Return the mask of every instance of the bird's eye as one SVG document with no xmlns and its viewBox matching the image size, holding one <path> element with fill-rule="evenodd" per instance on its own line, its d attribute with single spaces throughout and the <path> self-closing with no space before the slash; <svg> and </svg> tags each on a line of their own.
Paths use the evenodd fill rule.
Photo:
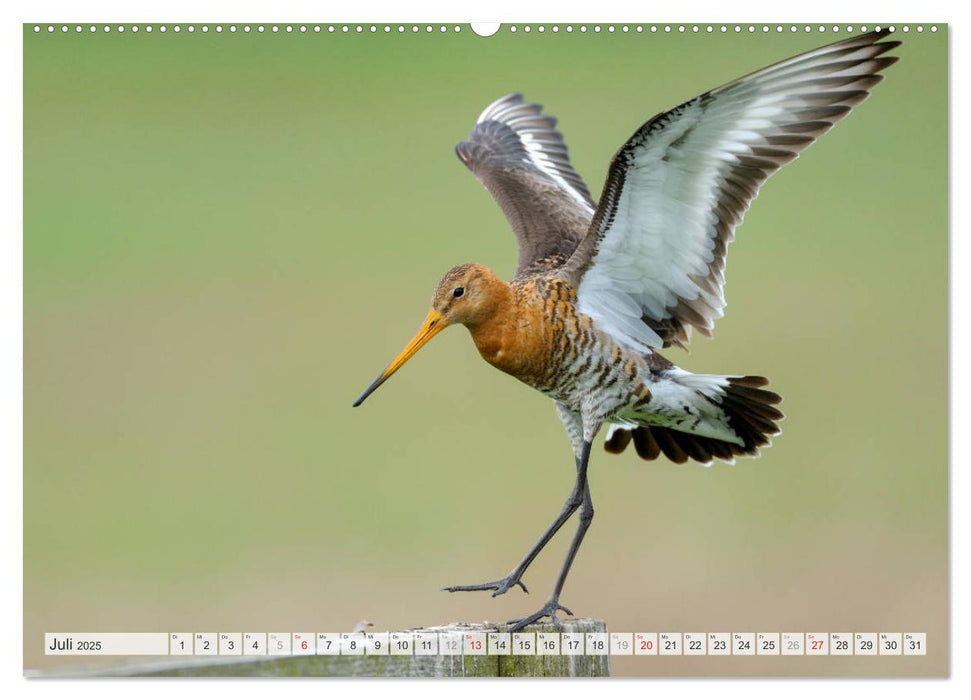
<svg viewBox="0 0 971 700">
<path fill-rule="evenodd" d="M 462 287 L 458 287 L 453 290 L 453 297 L 455 298 L 459 298 L 463 296 L 465 292 L 464 288 Z"/>
</svg>

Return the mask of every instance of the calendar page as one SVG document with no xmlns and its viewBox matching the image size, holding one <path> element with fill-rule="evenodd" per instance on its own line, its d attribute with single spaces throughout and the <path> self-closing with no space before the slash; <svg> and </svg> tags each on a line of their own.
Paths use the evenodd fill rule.
<svg viewBox="0 0 971 700">
<path fill-rule="evenodd" d="M 247 23 L 29 22 L 23 26 L 24 672 L 30 676 L 677 676 L 936 677 L 948 675 L 948 28 L 947 24 Z"/>
</svg>

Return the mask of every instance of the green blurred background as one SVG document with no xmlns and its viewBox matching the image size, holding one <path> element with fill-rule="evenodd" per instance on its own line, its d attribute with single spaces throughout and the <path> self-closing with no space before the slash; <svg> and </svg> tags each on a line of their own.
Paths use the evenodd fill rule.
<svg viewBox="0 0 971 700">
<path fill-rule="evenodd" d="M 433 285 L 447 268 L 473 259 L 511 276 L 517 252 L 498 207 L 452 154 L 488 101 L 517 89 L 558 117 L 577 168 L 598 193 L 612 152 L 648 117 L 712 86 L 839 37 L 827 34 L 509 33 L 481 39 L 468 30 L 413 34 L 159 33 L 37 34 L 24 27 L 25 668 L 88 662 L 41 655 L 44 631 L 345 631 L 365 617 L 384 629 L 519 616 L 541 605 L 554 580 L 573 525 L 535 562 L 525 579 L 532 593 L 449 595 L 440 586 L 495 578 L 509 570 L 559 509 L 573 482 L 571 447 L 549 400 L 484 364 L 461 328 L 440 336 L 360 409 L 350 403 L 404 344 L 424 316 Z M 605 618 L 613 631 L 926 631 L 930 653 L 924 658 L 614 658 L 617 674 L 943 674 L 947 668 L 947 41 L 942 30 L 906 35 L 885 83 L 841 125 L 765 186 L 730 251 L 726 311 L 712 340 L 667 355 L 690 371 L 765 374 L 785 397 L 784 433 L 760 458 L 706 469 L 595 452 L 590 479 L 597 515 L 561 600 L 581 616 Z"/>
</svg>

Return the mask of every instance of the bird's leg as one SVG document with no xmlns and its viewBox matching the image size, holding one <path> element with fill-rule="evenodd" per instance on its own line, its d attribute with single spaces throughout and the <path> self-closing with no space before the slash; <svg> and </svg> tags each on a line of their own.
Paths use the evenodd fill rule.
<svg viewBox="0 0 971 700">
<path fill-rule="evenodd" d="M 572 616 L 573 612 L 563 606 L 559 602 L 560 595 L 577 552 L 594 515 L 593 507 L 586 475 L 591 443 L 585 441 L 581 457 L 582 462 L 578 464 L 578 473 L 577 484 L 582 490 L 583 496 L 579 507 L 580 511 L 578 526 L 554 588 L 545 604 L 536 612 L 530 615 L 509 621 L 509 627 L 507 631 L 514 632 L 544 617 L 549 617 L 557 629 L 563 629 L 556 615 L 557 611 L 561 610 Z"/>
<path fill-rule="evenodd" d="M 560 528 L 589 497 L 586 484 L 586 464 L 589 459 L 591 443 L 584 443 L 581 454 L 576 457 L 577 475 L 576 482 L 561 511 L 519 563 L 509 574 L 501 579 L 480 584 L 449 586 L 442 589 L 449 592 L 491 590 L 493 597 L 503 594 L 516 585 L 520 586 L 525 593 L 529 591 L 520 579 L 533 561 Z M 576 547 L 580 543 L 575 539 Z M 561 576 L 565 581 L 565 572 Z M 571 555 L 568 560 L 573 561 Z M 570 568 L 568 563 L 566 569 Z"/>
</svg>

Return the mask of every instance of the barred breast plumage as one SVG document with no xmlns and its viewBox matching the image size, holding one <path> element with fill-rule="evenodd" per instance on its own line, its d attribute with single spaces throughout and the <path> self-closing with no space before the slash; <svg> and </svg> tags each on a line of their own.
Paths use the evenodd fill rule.
<svg viewBox="0 0 971 700">
<path fill-rule="evenodd" d="M 583 401 L 600 408 L 604 416 L 634 401 L 647 401 L 649 393 L 642 375 L 650 372 L 653 357 L 658 368 L 671 365 L 654 353 L 639 357 L 624 349 L 608 335 L 598 330 L 591 318 L 577 311 L 575 290 L 570 283 L 555 277 L 536 276 L 514 281 L 511 286 L 514 308 L 511 315 L 515 320 L 515 331 L 505 337 L 506 347 L 496 354 L 488 342 L 489 328 L 471 328 L 474 341 L 486 361 L 579 413 Z"/>
</svg>

